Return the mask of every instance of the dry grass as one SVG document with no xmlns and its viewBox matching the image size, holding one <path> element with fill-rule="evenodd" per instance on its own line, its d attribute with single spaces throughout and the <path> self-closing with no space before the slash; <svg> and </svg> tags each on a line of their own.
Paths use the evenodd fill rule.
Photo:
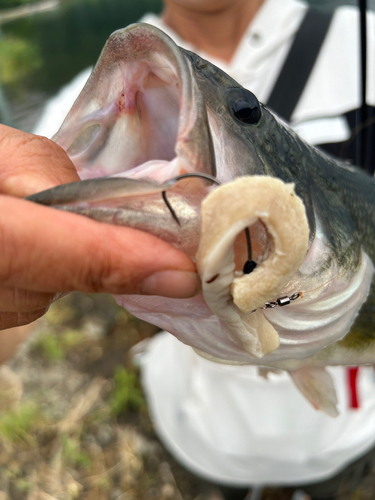
<svg viewBox="0 0 375 500">
<path fill-rule="evenodd" d="M 118 307 L 110 297 L 73 294 L 54 304 L 46 317 L 36 323 L 34 333 L 9 366 L 0 369 L 0 500 L 221 500 L 213 489 L 199 481 L 178 465 L 164 449 L 154 434 L 135 368 L 129 363 L 128 352 L 133 345 L 156 331 L 155 327 L 140 322 Z M 342 496 L 340 500 L 369 500 L 375 497 L 374 479 L 372 475 L 365 485 L 351 497 Z M 290 500 L 293 490 L 266 489 L 261 500 Z"/>
</svg>

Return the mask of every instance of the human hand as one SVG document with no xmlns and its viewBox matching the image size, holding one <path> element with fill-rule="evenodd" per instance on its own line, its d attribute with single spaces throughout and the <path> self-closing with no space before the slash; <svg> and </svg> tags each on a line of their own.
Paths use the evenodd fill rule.
<svg viewBox="0 0 375 500">
<path fill-rule="evenodd" d="M 119 294 L 155 294 L 170 297 L 186 298 L 195 294 L 200 287 L 194 264 L 187 255 L 154 236 L 138 230 L 104 224 L 73 214 L 38 205 L 15 197 L 23 197 L 59 184 L 79 180 L 75 168 L 63 149 L 48 139 L 26 133 L 0 125 L 0 330 L 29 323 L 43 315 L 53 300 L 61 294 L 75 290 L 86 292 L 107 292 Z"/>
</svg>

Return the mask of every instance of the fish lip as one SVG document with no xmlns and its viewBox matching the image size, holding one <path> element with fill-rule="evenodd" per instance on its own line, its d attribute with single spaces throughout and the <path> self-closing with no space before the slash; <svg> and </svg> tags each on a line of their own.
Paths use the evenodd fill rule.
<svg viewBox="0 0 375 500">
<path fill-rule="evenodd" d="M 107 175 L 133 176 L 135 178 L 140 178 L 148 176 L 147 172 L 142 172 L 142 165 L 149 160 L 137 162 L 122 172 L 117 168 L 112 171 L 106 171 L 106 165 L 101 169 L 92 168 L 84 166 L 84 161 L 80 161 L 71 150 L 73 144 L 72 135 L 77 134 L 95 124 L 95 115 L 88 114 L 85 122 L 76 122 L 80 107 L 84 108 L 91 99 L 96 98 L 97 83 L 122 63 L 143 61 L 142 57 L 152 55 L 165 57 L 178 80 L 179 102 L 178 126 L 174 146 L 174 157 L 166 161 L 170 163 L 177 158 L 178 167 L 170 168 L 173 172 L 169 175 L 162 177 L 162 183 L 186 171 L 202 171 L 194 162 L 194 154 L 190 155 L 188 149 L 195 149 L 191 141 L 190 132 L 196 123 L 197 105 L 195 94 L 196 90 L 190 62 L 184 53 L 169 36 L 154 26 L 143 23 L 137 23 L 116 31 L 111 36 L 104 47 L 100 58 L 82 92 L 59 130 L 52 139 L 67 151 L 82 178 L 101 177 Z M 132 175 L 132 171 L 139 166 L 139 174 Z M 211 155 L 210 164 L 215 164 L 214 155 Z M 208 125 L 206 134 L 210 134 Z M 151 157 L 151 161 L 160 159 Z M 103 95 L 98 98 L 104 99 Z M 126 89 L 126 78 L 124 81 Z M 214 173 L 214 169 L 209 173 Z"/>
</svg>

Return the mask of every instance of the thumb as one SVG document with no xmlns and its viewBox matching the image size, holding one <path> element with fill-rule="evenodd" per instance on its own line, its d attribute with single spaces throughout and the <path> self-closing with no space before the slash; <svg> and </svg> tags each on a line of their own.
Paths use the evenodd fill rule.
<svg viewBox="0 0 375 500">
<path fill-rule="evenodd" d="M 199 279 L 195 272 L 195 265 L 188 256 L 164 241 L 144 232 L 133 229 L 108 225 L 77 215 L 34 204 L 28 201 L 0 195 L 0 285 L 6 287 L 15 287 L 42 292 L 65 292 L 76 290 L 87 292 L 107 292 L 119 294 L 134 294 L 138 293 L 176 297 L 188 297 L 196 294 L 199 288 Z"/>
</svg>

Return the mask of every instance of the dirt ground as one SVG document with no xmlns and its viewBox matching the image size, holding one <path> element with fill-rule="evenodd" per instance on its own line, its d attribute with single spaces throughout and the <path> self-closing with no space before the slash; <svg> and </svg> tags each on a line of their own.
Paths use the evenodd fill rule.
<svg viewBox="0 0 375 500">
<path fill-rule="evenodd" d="M 32 326 L 30 337 L 10 363 L 0 369 L 0 500 L 220 500 L 219 494 L 211 485 L 204 483 L 179 466 L 163 447 L 154 433 L 140 385 L 137 371 L 131 362 L 129 351 L 133 345 L 156 332 L 157 328 L 137 320 L 115 304 L 111 296 L 71 294 L 52 306 L 47 315 Z M 371 500 L 375 498 L 375 474 L 372 474 L 353 495 L 341 494 L 338 500 Z M 291 500 L 293 489 L 271 489 L 263 490 L 261 500 Z"/>
</svg>

